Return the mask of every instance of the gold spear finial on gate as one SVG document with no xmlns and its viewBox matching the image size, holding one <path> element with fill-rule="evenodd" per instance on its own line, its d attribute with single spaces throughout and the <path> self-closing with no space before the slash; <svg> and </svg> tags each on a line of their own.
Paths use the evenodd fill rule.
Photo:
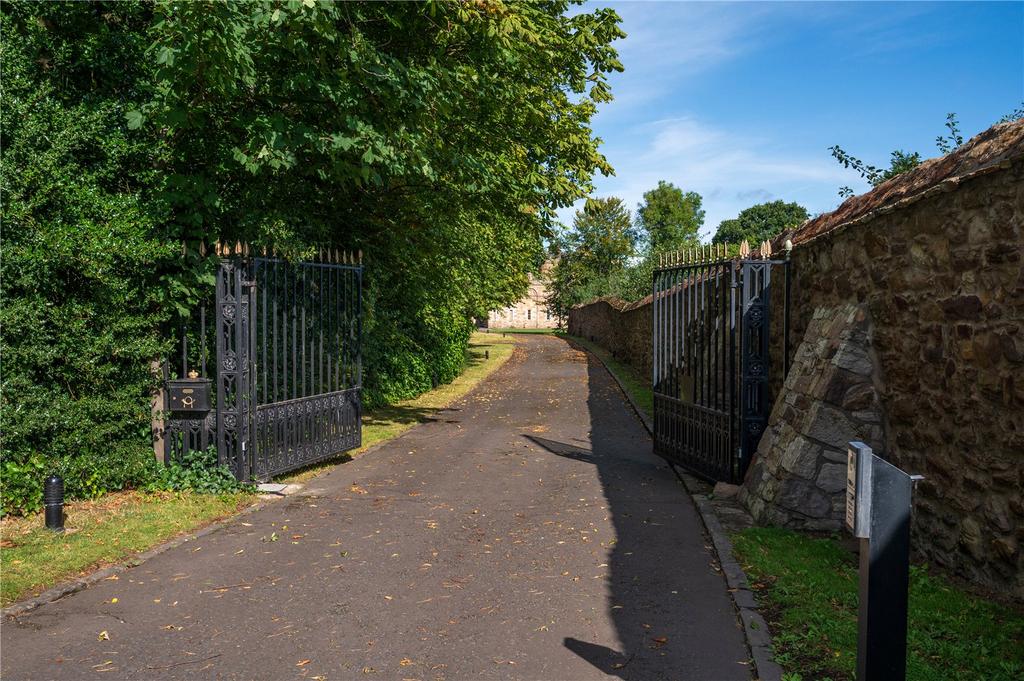
<svg viewBox="0 0 1024 681">
<path fill-rule="evenodd" d="M 750 254 L 750 247 L 748 242 L 745 238 L 741 243 L 739 249 L 739 254 L 742 259 L 747 259 Z"/>
<path fill-rule="evenodd" d="M 761 250 L 761 254 L 764 259 L 770 259 L 772 252 L 772 246 L 770 240 L 765 240 L 762 244 Z"/>
</svg>

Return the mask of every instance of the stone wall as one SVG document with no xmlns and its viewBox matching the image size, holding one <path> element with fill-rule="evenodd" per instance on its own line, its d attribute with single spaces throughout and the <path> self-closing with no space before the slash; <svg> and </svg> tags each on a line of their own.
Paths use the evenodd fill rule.
<svg viewBox="0 0 1024 681">
<path fill-rule="evenodd" d="M 862 438 L 879 454 L 906 471 L 926 476 L 916 492 L 913 536 L 916 555 L 967 579 L 1024 601 L 1024 208 L 1024 121 L 993 127 L 945 158 L 934 159 L 778 239 L 775 250 L 792 238 L 791 373 L 780 386 L 767 430 L 740 494 L 760 521 L 810 529 L 841 529 L 843 492 L 839 479 L 846 441 Z M 572 310 L 569 332 L 595 340 L 644 373 L 651 371 L 651 307 L 649 298 L 631 305 L 604 299 Z M 773 334 L 781 334 L 783 285 L 773 286 Z M 772 369 L 781 384 L 781 342 L 773 345 Z"/>
<path fill-rule="evenodd" d="M 801 240 L 799 231 L 793 237 L 792 338 L 804 340 L 796 349 L 794 370 L 824 376 L 830 368 L 819 342 L 834 343 L 844 331 L 826 322 L 854 305 L 865 314 L 864 342 L 881 408 L 881 439 L 868 440 L 876 452 L 906 471 L 925 475 L 915 497 L 914 545 L 920 556 L 975 582 L 1024 598 L 1024 345 L 1024 157 L 1024 153 L 954 180 L 947 180 L 893 206 L 889 204 Z M 875 425 L 856 419 L 857 405 L 836 403 L 843 381 L 828 397 L 829 380 L 810 387 L 791 374 L 779 396 L 767 434 L 747 478 L 743 498 L 761 519 L 783 525 L 840 529 L 835 511 L 843 492 L 833 492 L 829 513 L 791 508 L 798 494 L 778 489 L 787 480 L 815 480 L 811 469 L 829 460 L 828 452 L 806 447 L 799 461 L 793 460 L 796 443 L 809 427 L 808 405 L 838 407 L 850 439 Z M 805 486 L 792 482 L 815 505 L 817 497 Z"/>
<path fill-rule="evenodd" d="M 568 326 L 569 333 L 595 342 L 607 349 L 618 359 L 632 366 L 643 376 L 650 376 L 652 372 L 652 315 L 651 296 L 634 303 L 628 303 L 616 298 L 602 298 L 574 308 L 570 311 Z"/>
<path fill-rule="evenodd" d="M 808 530 L 839 530 L 845 519 L 846 451 L 848 441 L 859 440 L 881 452 L 885 446 L 882 408 L 877 389 L 879 377 L 871 350 L 872 327 L 868 313 L 862 306 L 843 304 L 836 307 L 821 307 L 815 311 L 797 351 L 744 484 L 740 491 L 740 499 L 758 522 Z"/>
</svg>

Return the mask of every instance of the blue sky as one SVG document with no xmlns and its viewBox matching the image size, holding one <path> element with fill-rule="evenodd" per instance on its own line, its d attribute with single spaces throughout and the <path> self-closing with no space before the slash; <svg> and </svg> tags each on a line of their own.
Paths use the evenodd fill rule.
<svg viewBox="0 0 1024 681">
<path fill-rule="evenodd" d="M 616 170 L 615 177 L 596 177 L 596 196 L 619 195 L 632 210 L 660 178 L 702 195 L 707 214 L 703 234 L 707 238 L 721 222 L 756 202 L 779 199 L 799 202 L 814 214 L 831 210 L 840 203 L 836 190 L 843 184 L 864 192 L 869 185 L 834 161 L 827 148 L 836 143 L 868 163 L 885 166 L 893 148 L 920 152 L 925 159 L 938 155 L 934 138 L 944 132 L 945 114 L 956 111 L 966 138 L 983 130 L 1024 101 L 1024 3 L 759 3 L 597 2 L 584 6 L 611 6 L 622 16 L 627 38 L 616 43 L 625 71 L 610 78 L 616 100 L 603 106 L 594 120 L 594 132 L 605 141 L 602 150 Z M 574 209 L 560 210 L 562 220 L 570 225 Z"/>
</svg>

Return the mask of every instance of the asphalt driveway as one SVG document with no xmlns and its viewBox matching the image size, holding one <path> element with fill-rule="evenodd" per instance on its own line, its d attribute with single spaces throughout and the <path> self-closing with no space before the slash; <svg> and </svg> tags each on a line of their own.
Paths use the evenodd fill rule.
<svg viewBox="0 0 1024 681">
<path fill-rule="evenodd" d="M 651 440 L 609 375 L 595 359 L 553 336 L 525 337 L 510 361 L 465 399 L 391 443 L 311 481 L 303 493 L 270 505 L 83 591 L 2 624 L 2 679 L 545 679 L 663 679 L 713 681 L 751 678 L 742 631 L 696 512 L 669 466 L 651 454 Z"/>
</svg>

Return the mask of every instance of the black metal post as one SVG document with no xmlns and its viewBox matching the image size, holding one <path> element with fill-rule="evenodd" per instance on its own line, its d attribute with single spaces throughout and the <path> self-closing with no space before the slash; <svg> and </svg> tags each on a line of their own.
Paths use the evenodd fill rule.
<svg viewBox="0 0 1024 681">
<path fill-rule="evenodd" d="M 860 539 L 859 599 L 857 674 L 858 681 L 903 681 L 906 677 L 906 648 L 908 607 L 911 498 L 914 478 L 880 458 L 874 456 L 871 469 L 870 537 Z"/>
<path fill-rule="evenodd" d="M 45 524 L 48 529 L 60 532 L 64 532 L 64 487 L 62 478 L 57 475 L 51 475 L 44 481 L 44 496 Z"/>
</svg>

